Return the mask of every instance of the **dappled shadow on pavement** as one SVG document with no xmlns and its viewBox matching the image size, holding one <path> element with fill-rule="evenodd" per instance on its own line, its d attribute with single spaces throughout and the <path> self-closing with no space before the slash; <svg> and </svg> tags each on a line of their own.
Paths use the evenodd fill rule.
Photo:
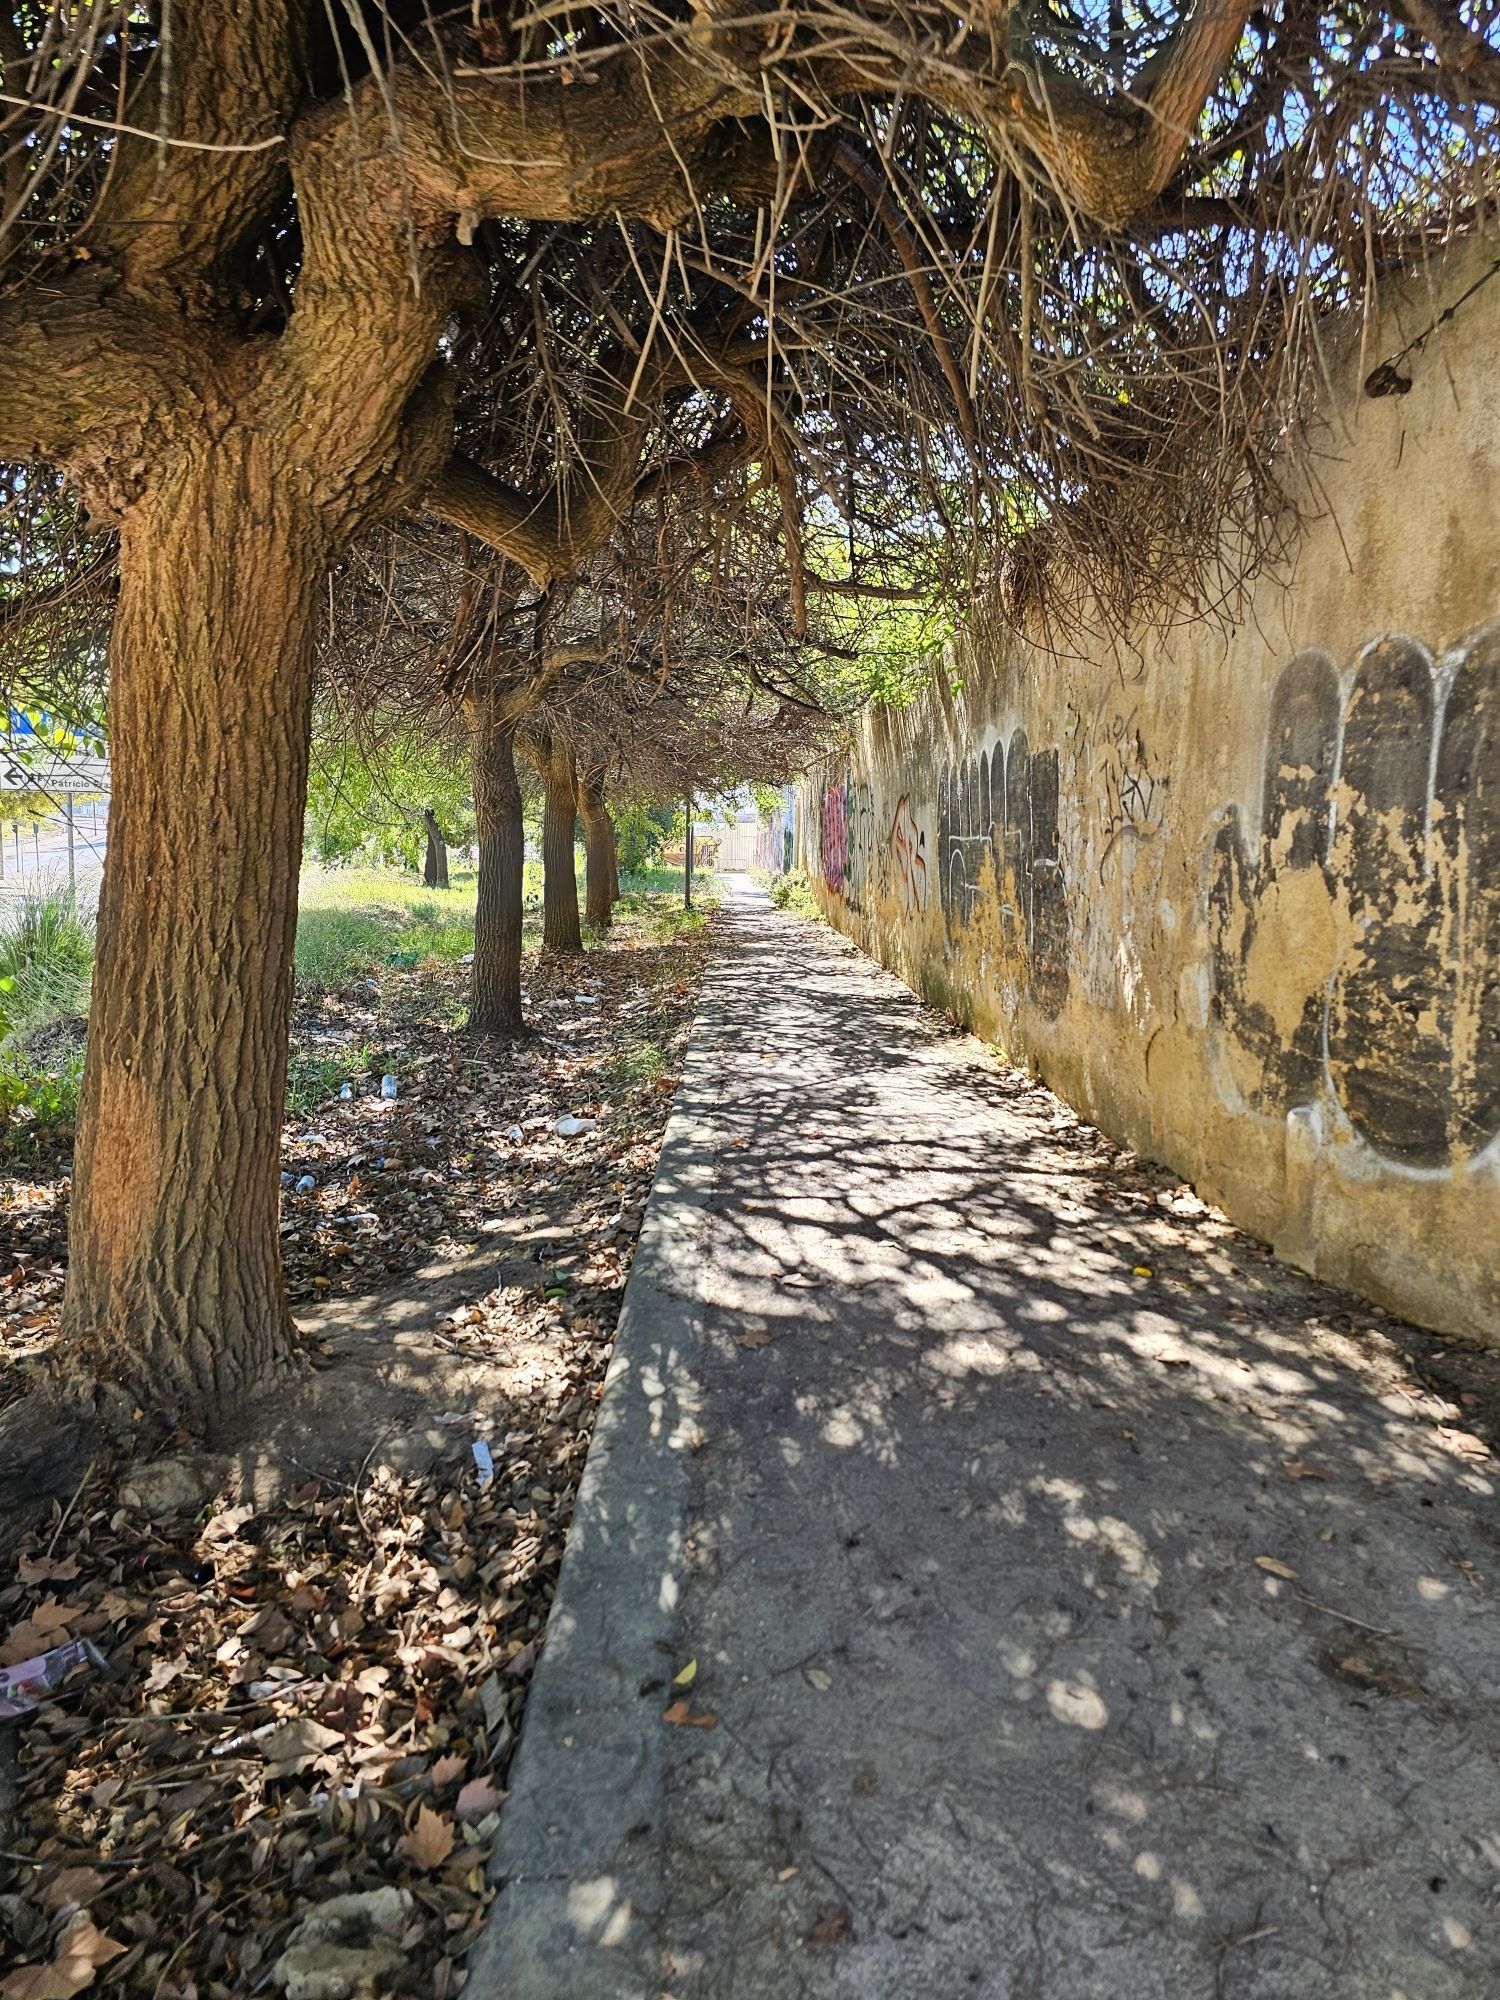
<svg viewBox="0 0 1500 2000">
<path fill-rule="evenodd" d="M 1436 1342 L 1279 1265 L 1168 1179 L 1121 1157 L 1037 1085 L 1003 1070 L 825 928 L 785 917 L 745 890 L 730 915 L 731 957 L 715 978 L 723 1029 L 702 1386 L 680 1630 L 712 1728 L 670 1730 L 665 1937 L 675 1997 L 984 1995 L 989 2000 L 1476 2000 L 1499 1991 L 1500 1751 L 1497 1467 L 1466 1410 L 1423 1376 Z"/>
</svg>

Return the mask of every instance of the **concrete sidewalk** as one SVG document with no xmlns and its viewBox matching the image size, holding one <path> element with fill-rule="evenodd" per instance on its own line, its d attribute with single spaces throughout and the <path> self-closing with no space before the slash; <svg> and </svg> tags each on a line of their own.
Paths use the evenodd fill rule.
<svg viewBox="0 0 1500 2000">
<path fill-rule="evenodd" d="M 621 1325 L 617 1361 L 517 1759 L 498 1861 L 504 1884 L 467 1993 L 488 2000 L 952 2000 L 1491 2000 L 1500 1990 L 1500 1522 L 1495 1463 L 1458 1409 L 1420 1379 L 1437 1344 L 1279 1266 L 1164 1177 L 1123 1162 L 1044 1091 L 1006 1072 L 823 926 L 782 916 L 742 884 L 725 922 Z M 663 1720 L 688 1661 L 695 1726 Z"/>
</svg>

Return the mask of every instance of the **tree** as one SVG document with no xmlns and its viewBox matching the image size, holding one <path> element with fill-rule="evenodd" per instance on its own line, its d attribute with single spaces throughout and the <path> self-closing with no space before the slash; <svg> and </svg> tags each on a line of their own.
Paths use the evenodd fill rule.
<svg viewBox="0 0 1500 2000">
<path fill-rule="evenodd" d="M 871 411 L 912 403 L 908 446 L 985 531 L 1042 526 L 1107 578 L 1202 576 L 1228 500 L 1253 551 L 1266 545 L 1282 470 L 1276 431 L 1316 309 L 1357 295 L 1382 220 L 1411 247 L 1449 228 L 1492 128 L 1464 107 L 1500 100 L 1491 0 L 1448 18 L 1422 0 L 1384 6 L 1196 0 L 1135 13 L 1096 4 L 886 7 L 765 17 L 727 5 L 544 13 L 484 4 L 437 17 L 407 0 L 107 9 L 28 0 L 0 10 L 0 68 L 6 100 L 0 454 L 58 468 L 120 543 L 109 721 L 116 797 L 79 1135 L 65 1316 L 78 1394 L 110 1381 L 131 1401 L 202 1424 L 285 1360 L 291 1345 L 277 1254 L 278 1150 L 317 616 L 329 570 L 372 525 L 422 506 L 487 538 L 544 585 L 571 554 L 575 523 L 618 502 L 590 471 L 632 427 L 637 378 L 745 338 L 819 440 L 824 490 L 855 489 Z M 578 451 L 560 437 L 568 399 L 554 400 L 541 486 L 513 484 L 451 449 L 464 328 L 525 311 L 550 288 L 612 387 Z M 795 545 L 799 474 L 791 454 L 769 449 L 770 482 L 794 545 L 794 624 L 813 582 Z M 879 504 L 879 457 L 864 493 L 842 501 L 852 538 L 928 527 Z M 610 232 L 644 315 L 625 319 L 584 270 Z M 511 454 L 539 394 L 534 370 L 493 418 Z M 872 315 L 861 269 L 874 256 L 885 277 Z M 924 328 L 934 369 L 915 364 L 911 323 Z M 889 415 L 874 427 L 877 454 L 901 434 Z"/>
</svg>

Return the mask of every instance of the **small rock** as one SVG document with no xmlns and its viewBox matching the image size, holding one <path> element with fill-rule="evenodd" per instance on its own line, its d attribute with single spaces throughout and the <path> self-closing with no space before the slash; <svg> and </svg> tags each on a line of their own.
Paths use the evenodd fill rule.
<svg viewBox="0 0 1500 2000">
<path fill-rule="evenodd" d="M 273 1975 L 290 2000 L 372 2000 L 391 1991 L 391 1981 L 404 1965 L 404 1955 L 394 1943 L 382 1940 L 363 1948 L 342 1946 L 324 1941 L 289 1946 L 277 1962 Z"/>
<path fill-rule="evenodd" d="M 204 1505 L 221 1484 L 225 1469 L 222 1461 L 209 1459 L 164 1458 L 134 1466 L 120 1492 L 121 1503 L 155 1518 L 181 1512 L 194 1512 Z"/>
<path fill-rule="evenodd" d="M 391 1993 L 399 1982 L 404 1959 L 398 1940 L 415 1913 L 415 1902 L 409 1891 L 388 1887 L 336 1897 L 314 1907 L 295 1929 L 273 1971 L 288 2000 L 355 2000 L 355 1996 Z"/>
</svg>

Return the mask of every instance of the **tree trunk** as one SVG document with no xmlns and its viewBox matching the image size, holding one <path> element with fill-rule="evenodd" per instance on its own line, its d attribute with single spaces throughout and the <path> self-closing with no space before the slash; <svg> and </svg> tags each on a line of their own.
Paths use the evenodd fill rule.
<svg viewBox="0 0 1500 2000">
<path fill-rule="evenodd" d="M 577 796 L 578 810 L 583 823 L 586 853 L 586 922 L 604 930 L 611 925 L 616 886 L 613 862 L 613 830 L 605 804 L 602 774 L 590 771 L 580 777 Z"/>
<path fill-rule="evenodd" d="M 692 795 L 688 794 L 686 801 L 686 825 L 684 849 L 684 909 L 692 909 L 692 888 L 695 854 L 694 805 Z"/>
<path fill-rule="evenodd" d="M 478 889 L 469 1024 L 475 1032 L 498 1035 L 514 1034 L 523 1028 L 520 980 L 522 953 L 524 834 L 522 800 L 514 760 L 514 724 L 492 698 L 479 696 L 467 703 L 473 788 L 479 845 Z"/>
<path fill-rule="evenodd" d="M 232 427 L 173 462 L 126 517 L 121 544 L 121 584 L 111 652 L 110 741 L 114 787 L 73 1185 L 70 1259 L 63 1310 L 71 1370 L 116 1383 L 152 1412 L 210 1421 L 287 1360 L 292 1339 L 279 1255 L 279 1173 L 310 718 L 314 609 L 326 558 L 323 538 L 250 434 Z"/>
<path fill-rule="evenodd" d="M 422 815 L 427 841 L 424 865 L 424 884 L 429 888 L 450 888 L 446 842 L 433 811 L 429 807 Z"/>
<path fill-rule="evenodd" d="M 580 952 L 582 948 L 577 892 L 575 854 L 577 791 L 572 755 L 560 741 L 555 741 L 542 773 L 544 788 L 543 847 L 544 880 L 543 949 L 554 952 Z"/>
<path fill-rule="evenodd" d="M 612 818 L 607 816 L 611 904 L 618 903 L 621 898 L 621 894 L 617 838 Z"/>
</svg>

